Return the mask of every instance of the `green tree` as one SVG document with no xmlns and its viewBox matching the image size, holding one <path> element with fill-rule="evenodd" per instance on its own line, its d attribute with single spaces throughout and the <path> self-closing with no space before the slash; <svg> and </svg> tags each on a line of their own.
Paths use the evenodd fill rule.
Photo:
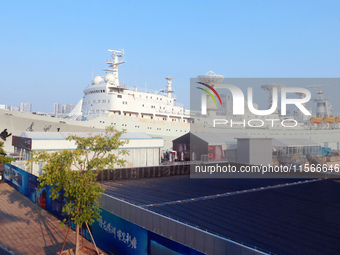
<svg viewBox="0 0 340 255">
<path fill-rule="evenodd" d="M 9 157 L 6 157 L 6 152 L 3 148 L 4 146 L 4 142 L 2 141 L 0 141 L 0 164 L 7 164 L 12 162 L 13 160 L 14 162 L 14 159 Z"/>
<path fill-rule="evenodd" d="M 28 162 L 38 163 L 43 161 L 44 165 L 42 168 L 43 174 L 38 178 L 41 188 L 47 185 L 51 186 L 51 199 L 57 199 L 61 190 L 63 190 L 66 203 L 63 207 L 63 212 L 67 214 L 76 225 L 77 240 L 76 243 L 76 254 L 79 254 L 79 226 L 86 224 L 92 224 L 94 219 L 99 220 L 100 212 L 98 204 L 98 198 L 104 190 L 96 181 L 96 177 L 99 172 L 105 169 L 114 170 L 115 166 L 124 166 L 126 162 L 119 156 L 127 154 L 127 151 L 119 148 L 129 141 L 120 138 L 123 132 L 119 132 L 112 127 L 108 127 L 105 133 L 81 137 L 74 135 L 69 136 L 67 140 L 76 142 L 77 148 L 74 150 L 64 150 L 51 153 L 44 151 L 33 152 L 33 158 Z"/>
</svg>

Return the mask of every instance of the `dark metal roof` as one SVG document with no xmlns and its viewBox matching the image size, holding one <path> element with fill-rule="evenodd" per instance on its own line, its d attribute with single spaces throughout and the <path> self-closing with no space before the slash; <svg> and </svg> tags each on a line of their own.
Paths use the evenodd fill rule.
<svg viewBox="0 0 340 255">
<path fill-rule="evenodd" d="M 127 180 L 106 182 L 102 183 L 106 193 L 139 205 L 148 209 L 200 228 L 221 236 L 276 254 L 340 254 L 340 183 L 332 180 L 262 179 L 191 179 L 187 176 L 162 177 L 161 178 Z"/>
</svg>

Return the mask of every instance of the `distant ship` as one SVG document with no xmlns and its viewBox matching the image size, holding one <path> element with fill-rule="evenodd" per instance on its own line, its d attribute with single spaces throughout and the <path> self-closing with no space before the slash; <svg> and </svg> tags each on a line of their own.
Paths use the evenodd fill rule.
<svg viewBox="0 0 340 255">
<path fill-rule="evenodd" d="M 216 107 L 213 100 L 206 93 L 202 92 L 202 97 L 206 95 L 207 112 L 204 116 L 199 109 L 191 109 L 191 115 L 192 119 L 191 132 L 206 133 L 210 133 L 219 132 L 228 134 L 231 133 L 241 133 L 250 137 L 261 138 L 283 138 L 290 139 L 291 144 L 299 145 L 299 138 L 306 139 L 319 143 L 320 146 L 330 148 L 333 150 L 340 150 L 340 117 L 334 114 L 329 99 L 324 97 L 323 88 L 336 85 L 314 85 L 306 88 L 313 88 L 318 90 L 318 97 L 313 99 L 314 103 L 313 116 L 304 115 L 299 111 L 295 111 L 290 115 L 285 116 L 280 114 L 280 110 L 278 107 L 272 114 L 259 116 L 254 114 L 246 107 L 243 115 L 233 115 L 233 99 L 231 94 L 220 94 L 221 98 L 221 106 Z M 220 84 L 225 78 L 221 75 L 217 75 L 212 72 L 210 72 L 205 75 L 198 76 L 198 81 L 202 84 L 207 84 L 215 89 L 224 88 L 224 84 Z M 273 98 L 273 90 L 277 91 L 286 86 L 277 84 L 267 84 L 260 87 L 269 93 L 269 108 L 271 107 Z M 296 93 L 298 97 L 303 98 L 305 97 L 304 93 Z M 219 119 L 222 124 L 214 125 L 215 119 Z M 229 124 L 233 122 L 238 124 L 232 126 Z M 254 108 L 259 107 L 254 103 Z M 248 120 L 252 120 L 250 125 Z"/>
</svg>

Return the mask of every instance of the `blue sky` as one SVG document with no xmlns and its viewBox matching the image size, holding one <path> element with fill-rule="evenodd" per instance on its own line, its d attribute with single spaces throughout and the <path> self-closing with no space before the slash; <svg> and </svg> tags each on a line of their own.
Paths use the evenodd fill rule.
<svg viewBox="0 0 340 255">
<path fill-rule="evenodd" d="M 106 50 L 124 48 L 126 64 L 120 66 L 120 80 L 129 85 L 154 89 L 160 89 L 166 86 L 165 77 L 170 75 L 175 78 L 173 84 L 178 101 L 189 107 L 189 92 L 190 78 L 207 72 L 211 70 L 226 77 L 242 78 L 271 77 L 296 78 L 323 77 L 327 78 L 340 77 L 340 1 L 275 1 L 271 0 L 233 1 L 109 1 L 1 1 L 0 29 L 1 33 L 0 46 L 0 61 L 1 83 L 0 104 L 18 105 L 22 102 L 32 102 L 34 111 L 53 111 L 53 103 L 76 103 L 83 97 L 83 88 L 91 82 L 92 75 L 103 75 L 106 62 L 110 55 Z M 329 88 L 331 95 L 339 92 L 340 88 Z M 337 103 L 333 98 L 333 104 L 337 107 Z"/>
</svg>

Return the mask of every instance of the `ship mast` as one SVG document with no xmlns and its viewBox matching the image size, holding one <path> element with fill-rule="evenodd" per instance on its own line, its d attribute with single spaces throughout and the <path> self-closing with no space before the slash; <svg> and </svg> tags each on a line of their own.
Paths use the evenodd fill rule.
<svg viewBox="0 0 340 255">
<path fill-rule="evenodd" d="M 168 82 L 167 86 L 167 90 L 163 92 L 167 93 L 167 97 L 170 98 L 171 98 L 171 93 L 175 92 L 172 90 L 172 80 L 175 78 L 173 78 L 169 76 L 170 77 L 165 78 Z"/>
<path fill-rule="evenodd" d="M 104 69 L 102 70 L 110 72 L 112 73 L 114 78 L 113 81 L 109 81 L 116 87 L 119 87 L 119 81 L 118 70 L 118 66 L 121 64 L 126 63 L 126 61 L 120 61 L 119 63 L 119 58 L 124 56 L 124 49 L 119 49 L 121 50 L 109 50 L 107 51 L 112 52 L 111 58 L 112 58 L 111 60 L 107 60 L 107 64 L 112 68 L 110 69 Z"/>
<path fill-rule="evenodd" d="M 337 85 L 315 85 L 313 86 L 309 86 L 306 88 L 314 88 L 318 89 L 317 95 L 318 93 L 318 98 L 313 99 L 314 103 L 314 107 L 316 108 L 316 116 L 319 117 L 326 117 L 331 116 L 332 112 L 331 108 L 331 104 L 329 102 L 329 98 L 324 98 L 323 94 L 324 94 L 323 90 L 321 89 L 325 87 L 335 86 Z"/>
</svg>

